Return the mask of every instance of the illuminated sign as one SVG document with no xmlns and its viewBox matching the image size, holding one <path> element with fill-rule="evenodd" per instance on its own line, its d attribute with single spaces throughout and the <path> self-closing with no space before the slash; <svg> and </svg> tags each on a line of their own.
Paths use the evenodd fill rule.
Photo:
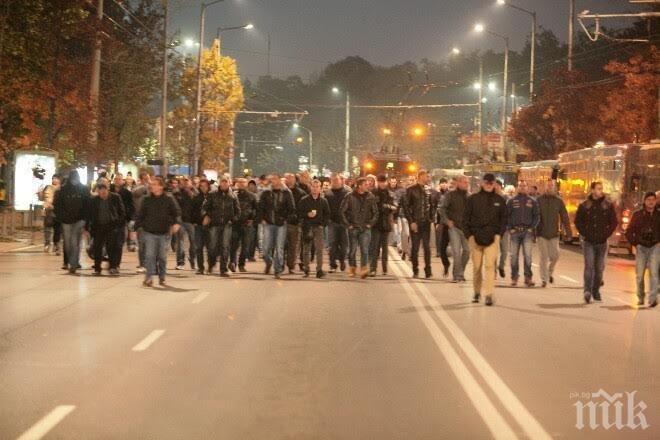
<svg viewBox="0 0 660 440">
<path fill-rule="evenodd" d="M 29 210 L 31 205 L 41 204 L 38 198 L 38 192 L 51 182 L 52 177 L 56 170 L 56 154 L 39 151 L 16 151 L 15 154 L 13 190 L 14 188 L 14 206 L 16 210 L 23 211 Z"/>
</svg>

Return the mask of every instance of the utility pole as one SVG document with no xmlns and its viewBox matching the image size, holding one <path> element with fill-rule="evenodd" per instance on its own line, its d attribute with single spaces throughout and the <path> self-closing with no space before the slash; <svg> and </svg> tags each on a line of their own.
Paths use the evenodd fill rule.
<svg viewBox="0 0 660 440">
<path fill-rule="evenodd" d="M 535 65 L 536 41 L 537 21 L 537 17 L 536 12 L 532 12 L 532 31 L 531 38 L 530 71 L 529 98 L 530 103 L 533 101 L 534 97 Z"/>
<path fill-rule="evenodd" d="M 350 106 L 350 97 L 347 89 L 346 93 L 345 116 L 345 140 L 344 163 L 344 172 L 348 175 L 350 168 L 349 160 L 350 160 Z"/>
<path fill-rule="evenodd" d="M 506 156 L 506 143 L 507 121 L 507 109 L 508 75 L 509 47 L 509 37 L 504 37 L 505 44 L 504 63 L 504 72 L 503 93 L 502 104 L 501 127 L 501 146 L 502 154 Z M 512 160 L 515 161 L 515 158 Z"/>
<path fill-rule="evenodd" d="M 516 97 L 515 93 L 516 86 L 515 82 L 513 83 L 512 84 L 512 89 L 511 93 L 512 103 L 512 109 L 511 111 L 512 117 L 515 116 L 516 112 Z"/>
<path fill-rule="evenodd" d="M 569 15 L 568 38 L 568 71 L 572 71 L 573 67 L 573 56 L 574 34 L 575 8 L 575 0 L 569 0 Z"/>
<path fill-rule="evenodd" d="M 161 175 L 166 176 L 168 172 L 168 166 L 166 156 L 166 152 L 167 118 L 168 83 L 168 37 L 167 33 L 168 15 L 168 0 L 163 0 L 164 17 L 163 30 L 163 54 L 164 58 L 163 62 L 162 85 L 161 122 L 160 138 L 159 143 L 159 148 L 158 152 L 159 158 L 162 162 L 161 167 Z"/>
<path fill-rule="evenodd" d="M 101 28 L 103 17 L 103 0 L 97 0 L 97 12 L 96 16 L 97 22 L 97 26 L 95 38 L 90 89 L 90 104 L 92 112 L 92 117 L 90 139 L 90 151 L 96 153 L 98 146 L 98 125 L 99 103 L 100 78 L 101 60 L 101 48 L 102 44 L 101 39 Z M 94 163 L 90 163 L 88 156 L 87 171 L 87 181 L 91 180 L 93 176 Z"/>
<path fill-rule="evenodd" d="M 479 57 L 479 105 L 478 109 L 479 117 L 479 139 L 480 151 L 484 154 L 486 153 L 485 149 L 484 140 L 484 135 L 483 112 L 483 86 L 484 88 L 483 79 L 483 59 L 481 55 Z"/>
</svg>

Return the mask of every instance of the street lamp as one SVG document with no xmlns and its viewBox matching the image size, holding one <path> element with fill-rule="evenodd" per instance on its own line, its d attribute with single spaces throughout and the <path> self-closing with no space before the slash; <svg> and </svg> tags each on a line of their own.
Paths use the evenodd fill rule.
<svg viewBox="0 0 660 440">
<path fill-rule="evenodd" d="M 485 28 L 483 24 L 477 23 L 474 28 L 477 33 L 481 33 L 485 32 L 492 36 L 502 39 L 504 42 L 505 47 L 504 58 L 504 69 L 503 88 L 502 103 L 501 126 L 501 146 L 502 152 L 504 155 L 506 143 L 505 140 L 507 124 L 507 101 L 508 95 L 507 91 L 508 87 L 508 70 L 509 48 L 509 37 L 492 31 Z"/>
<path fill-rule="evenodd" d="M 311 172 L 313 156 L 313 135 L 312 131 L 308 128 L 303 126 L 298 123 L 294 123 L 293 128 L 297 130 L 300 129 L 304 130 L 308 133 L 309 141 L 309 171 Z M 296 140 L 299 144 L 303 142 L 303 138 L 301 137 L 297 137 Z"/>
<path fill-rule="evenodd" d="M 254 25 L 251 23 L 250 23 L 238 26 L 224 27 L 218 27 L 216 37 L 219 41 L 220 37 L 220 34 L 223 32 L 235 30 L 250 30 L 254 28 Z"/>
<path fill-rule="evenodd" d="M 349 163 L 350 141 L 350 95 L 346 89 L 345 96 L 345 138 L 344 161 L 344 173 L 347 174 L 349 173 Z M 340 89 L 336 86 L 332 88 L 332 93 L 339 96 Z"/>
<path fill-rule="evenodd" d="M 513 9 L 526 13 L 530 15 L 532 19 L 531 48 L 530 59 L 530 87 L 529 96 L 530 102 L 533 98 L 534 89 L 535 71 L 535 62 L 536 40 L 537 16 L 535 11 L 531 11 L 513 4 L 508 1 L 504 0 L 497 0 L 497 4 L 507 6 Z"/>
<path fill-rule="evenodd" d="M 452 54 L 457 55 L 459 55 L 461 52 L 459 48 L 458 47 L 454 47 L 453 49 L 452 47 Z"/>
<path fill-rule="evenodd" d="M 198 53 L 197 76 L 197 88 L 195 108 L 195 131 L 193 155 L 193 163 L 192 165 L 193 175 L 199 175 L 199 161 L 201 145 L 201 111 L 202 89 L 202 80 L 201 73 L 202 55 L 204 43 L 204 33 L 206 9 L 210 6 L 219 3 L 224 0 L 215 0 L 208 3 L 202 3 L 201 6 Z"/>
</svg>

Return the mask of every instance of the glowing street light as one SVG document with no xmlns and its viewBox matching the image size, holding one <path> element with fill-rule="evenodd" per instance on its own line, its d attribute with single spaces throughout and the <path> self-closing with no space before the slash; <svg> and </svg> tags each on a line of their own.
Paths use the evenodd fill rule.
<svg viewBox="0 0 660 440">
<path fill-rule="evenodd" d="M 453 49 L 452 47 L 452 54 L 457 55 L 459 55 L 461 52 L 459 48 L 458 47 L 454 47 Z"/>
<path fill-rule="evenodd" d="M 413 131 L 413 135 L 416 137 L 419 137 L 423 135 L 424 133 L 424 129 L 421 127 L 414 127 Z"/>
<path fill-rule="evenodd" d="M 187 48 L 191 48 L 195 46 L 195 41 L 191 38 L 187 38 L 184 43 Z"/>
<path fill-rule="evenodd" d="M 383 128 L 382 133 L 387 136 L 391 135 L 392 134 L 392 130 L 389 128 Z"/>
<path fill-rule="evenodd" d="M 484 30 L 485 29 L 483 24 L 479 23 L 477 23 L 474 27 L 474 31 L 478 33 L 482 33 Z"/>
<path fill-rule="evenodd" d="M 497 89 L 496 84 L 493 82 L 489 82 L 488 87 L 489 91 L 496 91 Z"/>
<path fill-rule="evenodd" d="M 481 88 L 481 83 L 479 82 L 475 82 L 473 85 L 473 89 L 476 90 L 480 90 Z"/>
<path fill-rule="evenodd" d="M 338 87 L 334 87 L 333 86 L 332 91 L 334 94 L 338 94 L 340 91 Z"/>
</svg>

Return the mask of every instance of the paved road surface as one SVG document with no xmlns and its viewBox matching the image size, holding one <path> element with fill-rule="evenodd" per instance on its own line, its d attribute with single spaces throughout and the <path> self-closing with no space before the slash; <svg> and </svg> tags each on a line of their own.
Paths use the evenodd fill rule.
<svg viewBox="0 0 660 440">
<path fill-rule="evenodd" d="M 344 274 L 333 274 L 325 281 L 287 276 L 279 282 L 260 274 L 262 263 L 252 263 L 248 272 L 229 279 L 194 275 L 191 270 L 171 272 L 170 288 L 141 288 L 141 276 L 132 273 L 135 254 L 128 254 L 121 277 L 92 277 L 90 269 L 72 277 L 59 270 L 60 258 L 26 249 L 0 254 L 0 439 L 438 439 L 438 438 L 660 438 L 660 311 L 635 307 L 633 261 L 609 258 L 602 304 L 584 305 L 581 300 L 581 255 L 563 250 L 554 286 L 545 289 L 506 288 L 506 281 L 499 279 L 494 308 L 471 304 L 471 283 L 456 286 L 438 277 L 431 281 L 409 279 L 410 266 L 393 256 L 388 277 L 350 281 Z M 584 392 L 635 393 L 634 402 L 650 427 L 589 429 L 588 409 L 584 409 L 586 429 L 576 429 L 576 405 Z M 622 423 L 628 424 L 626 395 Z M 603 422 L 599 407 L 596 422 Z"/>
</svg>

